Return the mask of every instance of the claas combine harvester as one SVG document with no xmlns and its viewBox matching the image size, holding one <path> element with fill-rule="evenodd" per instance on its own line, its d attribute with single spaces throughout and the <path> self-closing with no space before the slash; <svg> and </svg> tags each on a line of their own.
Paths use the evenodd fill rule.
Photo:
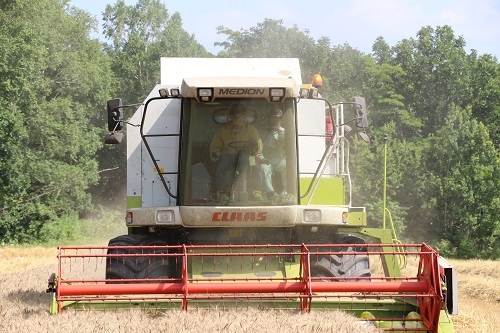
<svg viewBox="0 0 500 333">
<path fill-rule="evenodd" d="M 127 234 L 111 239 L 108 246 L 59 247 L 59 271 L 50 276 L 48 291 L 53 294 L 52 314 L 68 309 L 105 309 L 138 308 L 142 309 L 239 308 L 247 307 L 310 310 L 322 309 L 347 311 L 358 317 L 361 323 L 382 331 L 454 332 L 450 316 L 457 311 L 456 271 L 427 244 L 402 244 L 397 241 L 393 229 L 384 224 L 379 228 L 367 228 L 365 208 L 351 206 L 351 176 L 349 170 L 349 143 L 354 136 L 368 142 L 365 98 L 354 97 L 352 101 L 333 104 L 319 95 L 321 77 L 315 76 L 312 84 L 302 84 L 298 59 L 225 59 L 161 58 L 161 83 L 155 87 L 130 119 L 123 117 L 128 106 L 118 99 L 108 101 L 108 134 L 105 141 L 112 144 L 121 143 L 123 136 L 122 129 L 126 124 L 127 164 Z M 231 127 L 236 118 L 245 119 L 239 128 Z M 252 132 L 253 138 L 241 138 L 241 131 Z M 270 126 L 270 117 L 275 117 L 274 125 Z"/>
</svg>

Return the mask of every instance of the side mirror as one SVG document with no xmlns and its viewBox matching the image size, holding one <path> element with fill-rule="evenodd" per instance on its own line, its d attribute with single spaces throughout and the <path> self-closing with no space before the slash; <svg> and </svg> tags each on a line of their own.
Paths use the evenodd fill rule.
<svg viewBox="0 0 500 333">
<path fill-rule="evenodd" d="M 354 97 L 355 107 L 356 116 L 357 122 L 357 127 L 368 128 L 367 112 L 365 98 L 363 97 Z"/>
<path fill-rule="evenodd" d="M 123 119 L 122 100 L 119 98 L 107 101 L 107 106 L 108 126 L 108 130 L 113 132 L 121 130 L 123 127 Z"/>
<path fill-rule="evenodd" d="M 109 133 L 105 136 L 104 143 L 107 144 L 120 144 L 123 138 L 123 133 L 121 132 L 111 132 L 113 133 Z"/>
<path fill-rule="evenodd" d="M 369 143 L 371 142 L 369 141 L 371 141 L 369 137 L 366 133 L 362 132 L 359 132 L 358 134 L 359 136 L 364 142 Z"/>
</svg>

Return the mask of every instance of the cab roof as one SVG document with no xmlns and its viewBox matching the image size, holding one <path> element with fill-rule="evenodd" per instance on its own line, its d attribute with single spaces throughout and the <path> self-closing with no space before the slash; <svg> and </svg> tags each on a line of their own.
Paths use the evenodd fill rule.
<svg viewBox="0 0 500 333">
<path fill-rule="evenodd" d="M 271 88 L 285 88 L 285 98 L 294 98 L 298 97 L 297 83 L 292 78 L 262 77 L 200 77 L 198 78 L 186 78 L 182 81 L 181 91 L 182 96 L 186 98 L 197 98 L 198 88 L 213 88 L 214 92 L 214 99 L 221 98 L 246 98 L 250 97 L 261 98 L 269 98 Z"/>
</svg>

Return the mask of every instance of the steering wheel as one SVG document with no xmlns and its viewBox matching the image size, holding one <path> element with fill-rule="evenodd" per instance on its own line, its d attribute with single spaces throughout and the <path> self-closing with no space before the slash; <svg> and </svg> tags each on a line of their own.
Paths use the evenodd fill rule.
<svg viewBox="0 0 500 333">
<path fill-rule="evenodd" d="M 257 142 L 254 140 L 241 140 L 239 141 L 233 141 L 228 144 L 228 147 L 235 150 L 249 152 L 257 149 Z"/>
</svg>

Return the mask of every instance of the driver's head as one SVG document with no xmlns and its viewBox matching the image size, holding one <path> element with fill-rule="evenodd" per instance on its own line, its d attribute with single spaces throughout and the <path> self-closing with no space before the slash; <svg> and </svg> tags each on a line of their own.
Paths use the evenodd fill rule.
<svg viewBox="0 0 500 333">
<path fill-rule="evenodd" d="M 277 128 L 280 126 L 280 122 L 283 116 L 283 114 L 281 110 L 277 109 L 271 109 L 268 114 L 268 121 L 271 128 Z"/>
<path fill-rule="evenodd" d="M 230 124 L 231 124 L 233 128 L 239 128 L 243 127 L 246 123 L 246 114 L 245 109 L 242 105 L 238 104 L 234 104 L 231 106 L 230 113 Z"/>
</svg>

